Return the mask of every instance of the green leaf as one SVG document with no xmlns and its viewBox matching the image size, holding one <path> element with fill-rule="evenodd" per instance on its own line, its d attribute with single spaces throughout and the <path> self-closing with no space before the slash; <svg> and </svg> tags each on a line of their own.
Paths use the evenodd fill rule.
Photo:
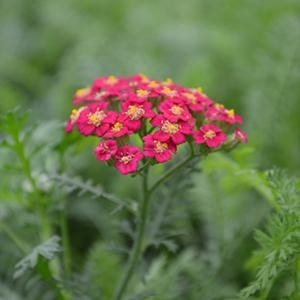
<svg viewBox="0 0 300 300">
<path fill-rule="evenodd" d="M 16 136 L 21 132 L 28 120 L 29 115 L 29 111 L 23 112 L 22 112 L 17 108 L 12 111 L 7 112 L 7 113 L 0 116 L 0 128 L 8 133 L 12 136 Z"/>
<path fill-rule="evenodd" d="M 123 200 L 119 199 L 116 195 L 109 193 L 103 190 L 103 189 L 100 185 L 96 185 L 91 182 L 91 180 L 84 181 L 81 177 L 71 177 L 66 174 L 58 175 L 60 174 L 55 174 L 51 176 L 51 179 L 56 181 L 57 185 L 65 187 L 65 193 L 72 193 L 73 191 L 77 191 L 79 196 L 86 194 L 90 194 L 94 198 L 102 198 L 111 202 L 118 206 L 118 209 L 125 208 L 131 211 L 133 210 L 132 204 L 135 201 L 129 200 Z"/>
<path fill-rule="evenodd" d="M 16 279 L 23 275 L 28 269 L 32 269 L 37 268 L 40 272 L 43 278 L 47 279 L 51 276 L 50 271 L 46 269 L 45 261 L 50 261 L 55 257 L 57 253 L 61 252 L 62 249 L 59 243 L 60 239 L 58 236 L 54 236 L 42 244 L 34 248 L 30 254 L 22 259 L 15 267 L 15 271 L 12 278 Z"/>
</svg>

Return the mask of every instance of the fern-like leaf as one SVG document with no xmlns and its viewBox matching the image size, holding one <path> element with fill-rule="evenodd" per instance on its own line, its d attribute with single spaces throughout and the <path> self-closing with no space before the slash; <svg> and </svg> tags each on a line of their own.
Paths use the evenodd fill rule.
<svg viewBox="0 0 300 300">
<path fill-rule="evenodd" d="M 51 260 L 55 257 L 57 253 L 61 252 L 62 249 L 59 243 L 60 239 L 58 236 L 53 236 L 52 238 L 34 248 L 30 254 L 25 257 L 19 262 L 17 264 L 15 267 L 15 271 L 13 277 L 15 279 L 19 278 L 21 276 L 29 269 L 34 269 L 40 262 L 41 258 L 47 260 L 45 261 L 49 261 Z"/>
<path fill-rule="evenodd" d="M 65 174 L 61 175 L 57 174 L 50 176 L 50 178 L 56 181 L 58 185 L 63 186 L 68 194 L 76 191 L 78 192 L 78 195 L 89 194 L 94 198 L 102 198 L 111 202 L 118 206 L 114 211 L 114 213 L 122 208 L 126 208 L 131 211 L 134 211 L 134 201 L 128 201 L 130 200 L 125 201 L 120 199 L 113 194 L 104 191 L 102 187 L 98 185 L 93 184 L 90 180 L 84 181 L 79 177 L 71 177 Z"/>
<path fill-rule="evenodd" d="M 258 292 L 263 292 L 266 296 L 270 291 L 275 281 L 283 271 L 289 270 L 295 272 L 293 266 L 300 256 L 300 234 L 299 203 L 299 192 L 296 179 L 287 177 L 284 172 L 278 170 L 274 170 L 267 173 L 270 185 L 273 191 L 274 197 L 277 202 L 280 211 L 273 214 L 269 220 L 267 227 L 266 233 L 260 230 L 256 231 L 256 239 L 261 247 L 253 256 L 252 260 L 260 262 L 259 263 L 255 280 L 247 287 L 241 291 L 241 296 L 248 297 Z"/>
</svg>

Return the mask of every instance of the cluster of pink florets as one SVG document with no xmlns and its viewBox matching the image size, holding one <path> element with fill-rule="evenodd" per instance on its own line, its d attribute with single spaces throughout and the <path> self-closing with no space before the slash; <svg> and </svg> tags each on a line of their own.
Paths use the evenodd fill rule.
<svg viewBox="0 0 300 300">
<path fill-rule="evenodd" d="M 95 135 L 102 139 L 95 150 L 96 158 L 101 161 L 112 162 L 122 175 L 137 172 L 139 162 L 143 159 L 150 159 L 152 163 L 163 163 L 169 161 L 176 152 L 178 145 L 188 142 L 192 144 L 202 145 L 207 151 L 211 148 L 219 148 L 228 143 L 247 142 L 247 137 L 244 131 L 237 128 L 231 134 L 233 124 L 237 123 L 242 124 L 242 118 L 235 114 L 234 110 L 228 110 L 223 105 L 215 103 L 202 92 L 201 88 L 195 89 L 185 87 L 174 83 L 170 80 L 160 81 L 150 79 L 144 75 L 138 74 L 128 78 L 111 76 L 97 78 L 91 86 L 77 91 L 74 96 L 73 104 L 81 106 L 73 110 L 71 115 L 66 125 L 66 131 L 71 132 L 75 125 L 79 132 L 85 136 Z M 142 143 L 142 147 L 138 147 L 139 143 L 136 138 L 129 139 L 133 135 L 139 138 Z"/>
</svg>

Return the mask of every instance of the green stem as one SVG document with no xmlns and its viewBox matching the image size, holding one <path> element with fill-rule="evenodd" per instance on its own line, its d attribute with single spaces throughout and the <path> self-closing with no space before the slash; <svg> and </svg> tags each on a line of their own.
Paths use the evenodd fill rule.
<svg viewBox="0 0 300 300">
<path fill-rule="evenodd" d="M 34 179 L 30 161 L 26 154 L 23 142 L 20 139 L 19 134 L 16 134 L 13 136 L 15 144 L 14 147 L 17 155 L 22 165 L 23 170 L 25 175 L 30 183 L 32 188 L 32 203 L 37 213 L 40 225 L 39 231 L 41 243 L 47 240 L 52 236 L 52 229 L 51 222 L 48 216 L 45 207 L 45 203 L 48 201 L 44 201 L 43 196 L 37 185 L 35 178 Z M 55 260 L 52 265 L 51 268 L 52 273 L 56 276 L 58 276 L 59 264 L 57 260 Z"/>
<path fill-rule="evenodd" d="M 134 245 L 127 265 L 124 273 L 119 284 L 115 294 L 113 300 L 121 300 L 132 277 L 138 261 L 141 255 L 143 248 L 144 236 L 145 230 L 145 226 L 147 218 L 149 202 L 152 193 L 164 182 L 175 173 L 183 167 L 195 157 L 197 156 L 192 153 L 182 161 L 177 164 L 167 172 L 153 184 L 151 188 L 148 187 L 148 174 L 149 168 L 145 168 L 144 173 L 142 177 L 143 183 L 142 188 L 143 192 L 143 196 L 140 209 L 139 210 L 139 216 L 137 229 L 136 234 L 134 241 Z"/>
<path fill-rule="evenodd" d="M 164 182 L 175 173 L 180 169 L 183 167 L 195 157 L 194 155 L 190 155 L 170 169 L 170 170 L 160 177 L 152 186 L 149 190 L 149 194 L 152 194 L 157 188 L 160 185 Z"/>
<path fill-rule="evenodd" d="M 148 211 L 150 195 L 148 188 L 148 169 L 146 169 L 145 174 L 142 178 L 143 183 L 142 188 L 143 195 L 140 209 L 139 211 L 140 213 L 137 227 L 136 236 L 134 240 L 134 244 L 128 263 L 123 276 L 117 289 L 113 299 L 116 300 L 121 300 L 124 294 L 136 267 L 138 261 L 142 252 L 144 237 L 145 227 Z"/>
<path fill-rule="evenodd" d="M 65 273 L 68 278 L 70 278 L 71 274 L 71 256 L 70 245 L 69 232 L 66 215 L 64 210 L 62 210 L 60 214 L 60 226 L 62 239 L 63 249 L 63 260 Z"/>
<path fill-rule="evenodd" d="M 4 224 L 0 224 L 0 230 L 2 230 L 15 244 L 24 255 L 27 255 L 29 251 L 29 247 L 25 243 L 14 231 Z"/>
<path fill-rule="evenodd" d="M 39 229 L 39 233 L 41 242 L 43 242 L 49 239 L 52 235 L 52 230 L 51 225 L 48 218 L 47 213 L 44 207 L 40 206 L 38 206 L 37 205 L 36 210 L 39 220 L 40 227 Z"/>
<path fill-rule="evenodd" d="M 23 168 L 23 170 L 33 189 L 34 193 L 36 193 L 38 189 L 36 183 L 35 179 L 33 178 L 31 168 L 30 163 L 25 154 L 25 150 L 23 145 L 21 141 L 20 140 L 18 135 L 17 135 L 13 138 L 15 138 L 15 149 Z"/>
<path fill-rule="evenodd" d="M 15 150 L 17 154 L 22 165 L 23 171 L 31 185 L 32 189 L 33 199 L 33 203 L 37 211 L 42 230 L 40 233 L 41 241 L 44 241 L 51 237 L 52 233 L 51 224 L 49 219 L 45 211 L 44 205 L 44 201 L 42 201 L 42 196 L 37 186 L 36 181 L 33 176 L 31 167 L 30 162 L 26 155 L 23 143 L 21 142 L 18 134 L 14 135 L 15 145 Z"/>
</svg>

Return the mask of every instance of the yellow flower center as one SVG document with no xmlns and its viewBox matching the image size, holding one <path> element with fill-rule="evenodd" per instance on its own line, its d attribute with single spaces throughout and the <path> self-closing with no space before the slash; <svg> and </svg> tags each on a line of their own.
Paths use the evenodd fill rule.
<svg viewBox="0 0 300 300">
<path fill-rule="evenodd" d="M 149 82 L 149 78 L 145 75 L 141 73 L 139 74 L 141 78 L 143 83 L 145 83 Z"/>
<path fill-rule="evenodd" d="M 154 141 L 155 146 L 154 151 L 158 153 L 161 153 L 168 149 L 168 145 L 167 143 L 163 143 L 159 141 Z"/>
<path fill-rule="evenodd" d="M 77 109 L 73 109 L 70 117 L 72 120 L 76 120 L 78 117 L 79 112 L 78 111 Z"/>
<path fill-rule="evenodd" d="M 191 101 L 192 104 L 196 104 L 197 103 L 197 99 L 195 95 L 191 93 L 183 93 L 183 97 L 184 96 Z"/>
<path fill-rule="evenodd" d="M 163 132 L 171 134 L 174 134 L 178 132 L 180 128 L 180 125 L 175 123 L 171 123 L 170 121 L 166 120 L 163 124 L 161 129 L 162 129 Z"/>
<path fill-rule="evenodd" d="M 105 82 L 107 85 L 111 85 L 111 86 L 115 85 L 118 81 L 117 77 L 113 76 L 109 76 L 106 80 Z"/>
<path fill-rule="evenodd" d="M 112 126 L 111 131 L 114 132 L 118 132 L 123 128 L 123 124 L 121 122 L 117 122 Z"/>
<path fill-rule="evenodd" d="M 136 91 L 138 97 L 143 98 L 147 97 L 148 96 L 150 92 L 146 90 L 140 89 L 138 91 L 137 89 L 137 93 Z"/>
<path fill-rule="evenodd" d="M 80 112 L 86 108 L 84 105 L 83 107 L 81 107 L 77 110 L 78 109 L 73 109 L 70 117 L 72 123 L 75 123 L 77 120 L 80 114 Z"/>
<path fill-rule="evenodd" d="M 173 90 L 168 87 L 164 87 L 162 91 L 164 95 L 168 96 L 169 97 L 173 97 L 177 95 L 177 91 Z"/>
<path fill-rule="evenodd" d="M 129 154 L 129 155 L 122 156 L 119 160 L 121 162 L 125 164 L 128 164 L 134 157 L 134 155 L 133 154 Z"/>
<path fill-rule="evenodd" d="M 220 109 L 224 109 L 224 105 L 216 103 L 214 106 L 216 107 L 214 108 Z"/>
<path fill-rule="evenodd" d="M 148 85 L 148 87 L 152 88 L 156 88 L 160 86 L 159 85 L 157 82 L 153 81 L 151 81 Z"/>
<path fill-rule="evenodd" d="M 133 105 L 129 105 L 128 110 L 126 113 L 132 121 L 133 120 L 137 120 L 141 118 L 145 112 L 143 108 L 138 106 Z"/>
<path fill-rule="evenodd" d="M 88 88 L 83 88 L 79 89 L 75 92 L 75 96 L 79 97 L 83 97 L 89 94 L 90 90 L 90 87 L 86 87 Z"/>
<path fill-rule="evenodd" d="M 163 82 L 164 85 L 169 85 L 173 84 L 173 80 L 169 78 L 168 78 L 164 81 Z"/>
<path fill-rule="evenodd" d="M 99 127 L 101 125 L 102 121 L 106 116 L 105 112 L 101 110 L 97 109 L 96 112 L 88 114 L 88 124 L 94 125 L 95 127 Z"/>
<path fill-rule="evenodd" d="M 177 105 L 173 105 L 170 109 L 170 110 L 172 113 L 173 114 L 177 116 L 181 114 L 183 112 L 183 108 Z"/>
<path fill-rule="evenodd" d="M 199 88 L 198 86 L 196 90 L 201 94 L 203 94 L 203 89 L 200 85 Z"/>
<path fill-rule="evenodd" d="M 232 110 L 226 110 L 226 113 L 229 118 L 234 118 L 235 117 L 235 113 L 234 109 L 230 109 Z"/>
<path fill-rule="evenodd" d="M 204 138 L 207 139 L 211 139 L 215 137 L 216 135 L 216 134 L 213 130 L 209 130 L 204 134 Z"/>
</svg>

